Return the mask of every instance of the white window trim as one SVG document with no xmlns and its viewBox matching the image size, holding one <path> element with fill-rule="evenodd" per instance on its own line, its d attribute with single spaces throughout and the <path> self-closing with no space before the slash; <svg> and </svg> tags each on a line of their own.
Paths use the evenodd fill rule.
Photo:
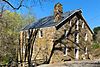
<svg viewBox="0 0 100 67">
<path fill-rule="evenodd" d="M 64 53 L 65 51 L 64 56 L 66 56 L 68 55 L 68 48 L 66 47 L 65 46 Z"/>
<path fill-rule="evenodd" d="M 82 23 L 82 27 L 84 30 L 84 25 L 85 25 L 83 21 Z"/>
<path fill-rule="evenodd" d="M 65 33 L 65 37 L 68 38 L 67 36 L 68 34 L 68 30 L 66 30 Z"/>
<path fill-rule="evenodd" d="M 76 55 L 76 59 L 79 59 L 79 50 L 77 48 Z"/>
<path fill-rule="evenodd" d="M 78 61 L 79 57 L 79 48 L 75 48 L 76 52 L 75 53 L 75 59 L 77 59 Z"/>
<path fill-rule="evenodd" d="M 76 43 L 79 43 L 79 33 L 77 33 L 76 39 Z"/>
<path fill-rule="evenodd" d="M 79 20 L 78 19 L 76 24 L 77 26 L 76 30 L 79 30 Z"/>
<path fill-rule="evenodd" d="M 86 32 L 85 36 L 85 40 L 86 42 L 88 37 L 86 36 L 88 36 Z"/>
<path fill-rule="evenodd" d="M 41 28 L 39 31 L 39 38 L 42 38 L 43 36 L 43 30 Z"/>
</svg>

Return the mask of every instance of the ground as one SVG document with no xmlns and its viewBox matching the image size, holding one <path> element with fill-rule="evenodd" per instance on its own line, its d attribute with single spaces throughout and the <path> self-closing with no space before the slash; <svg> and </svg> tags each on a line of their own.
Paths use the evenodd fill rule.
<svg viewBox="0 0 100 67">
<path fill-rule="evenodd" d="M 100 59 L 98 60 L 90 60 L 92 61 L 88 60 L 78 61 L 70 61 L 63 63 L 51 64 L 46 64 L 38 66 L 36 67 L 100 67 Z"/>
</svg>

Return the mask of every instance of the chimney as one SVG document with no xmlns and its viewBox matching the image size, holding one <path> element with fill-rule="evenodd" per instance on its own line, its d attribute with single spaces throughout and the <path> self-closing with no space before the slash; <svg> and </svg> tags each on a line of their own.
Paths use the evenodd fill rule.
<svg viewBox="0 0 100 67">
<path fill-rule="evenodd" d="M 63 7 L 62 9 L 62 4 L 58 3 L 56 5 L 55 3 L 54 10 L 54 22 L 60 22 L 60 21 L 62 17 L 63 9 L 62 11 Z"/>
</svg>

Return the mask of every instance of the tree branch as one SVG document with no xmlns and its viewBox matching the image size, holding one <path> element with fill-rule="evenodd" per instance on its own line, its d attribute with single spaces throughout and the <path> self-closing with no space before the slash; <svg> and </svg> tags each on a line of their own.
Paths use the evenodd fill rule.
<svg viewBox="0 0 100 67">
<path fill-rule="evenodd" d="M 6 0 L 1 0 L 5 2 L 11 7 L 15 10 L 17 10 L 21 7 L 24 0 L 21 0 L 20 5 L 18 7 L 14 7 L 10 2 Z"/>
</svg>

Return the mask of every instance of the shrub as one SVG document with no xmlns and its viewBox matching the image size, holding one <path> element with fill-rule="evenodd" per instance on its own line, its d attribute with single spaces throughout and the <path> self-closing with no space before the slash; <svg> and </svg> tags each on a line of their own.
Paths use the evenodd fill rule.
<svg viewBox="0 0 100 67">
<path fill-rule="evenodd" d="M 93 43 L 92 48 L 95 49 L 100 48 L 100 43 Z"/>
</svg>

